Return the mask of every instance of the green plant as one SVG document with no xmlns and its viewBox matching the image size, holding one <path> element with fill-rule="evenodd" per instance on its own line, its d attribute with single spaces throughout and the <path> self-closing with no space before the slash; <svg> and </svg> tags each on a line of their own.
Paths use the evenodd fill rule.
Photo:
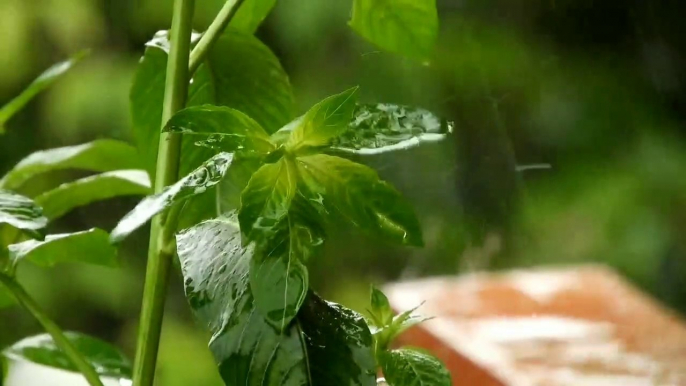
<svg viewBox="0 0 686 386">
<path fill-rule="evenodd" d="M 410 204 L 391 185 L 380 179 L 373 169 L 345 158 L 404 149 L 446 137 L 451 126 L 426 110 L 388 104 L 357 104 L 357 87 L 326 98 L 297 118 L 288 77 L 277 59 L 252 33 L 274 5 L 274 0 L 229 0 L 203 35 L 191 32 L 194 0 L 175 0 L 171 30 L 158 32 L 148 44 L 131 89 L 133 133 L 140 158 L 124 143 L 106 141 L 37 153 L 24 160 L 2 180 L 3 188 L 15 190 L 35 174 L 61 168 L 81 168 L 104 173 L 63 185 L 32 200 L 9 191 L 0 194 L 0 218 L 7 224 L 1 258 L 4 284 L 22 304 L 38 318 L 54 339 L 31 339 L 44 355 L 23 355 L 31 361 L 66 353 L 73 368 L 82 371 L 92 386 L 101 384 L 95 371 L 108 368 L 95 364 L 77 335 L 66 337 L 37 307 L 14 278 L 16 262 L 21 258 L 47 263 L 70 260 L 107 264 L 117 261 L 102 253 L 86 253 L 87 249 L 112 250 L 98 230 L 17 242 L 19 237 L 42 238 L 39 232 L 48 222 L 41 211 L 57 217 L 75 206 L 116 195 L 148 194 L 113 230 L 108 239 L 116 244 L 152 220 L 145 288 L 132 378 L 135 386 L 152 386 L 168 279 L 174 257 L 178 256 L 191 310 L 213 335 L 209 345 L 226 385 L 374 385 L 379 367 L 390 385 L 450 385 L 450 376 L 440 363 L 428 354 L 407 349 L 389 350 L 390 342 L 404 329 L 420 320 L 409 311 L 394 317 L 383 293 L 373 289 L 370 322 L 352 310 L 321 299 L 309 286 L 307 262 L 321 255 L 329 221 L 345 221 L 372 236 L 391 243 L 415 247 L 423 244 L 421 227 Z M 408 1 L 354 0 L 351 26 L 362 36 L 382 48 L 424 61 L 429 60 L 438 28 L 435 0 Z M 117 376 L 128 376 L 128 366 L 117 366 Z M 138 168 L 144 168 L 154 182 L 151 187 Z M 7 353 L 24 352 L 16 347 Z"/>
</svg>

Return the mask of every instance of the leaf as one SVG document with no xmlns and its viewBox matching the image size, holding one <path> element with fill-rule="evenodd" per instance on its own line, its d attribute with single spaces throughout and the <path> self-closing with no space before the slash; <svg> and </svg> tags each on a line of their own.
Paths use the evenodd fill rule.
<svg viewBox="0 0 686 386">
<path fill-rule="evenodd" d="M 234 17 L 231 21 L 229 25 L 239 30 L 253 34 L 272 9 L 276 3 L 276 0 L 245 0 L 240 6 Z"/>
<path fill-rule="evenodd" d="M 15 189 L 19 187 L 31 178 L 39 174 L 51 171 L 67 169 L 81 169 L 90 171 L 101 172 L 124 169 L 138 169 L 140 165 L 139 159 L 134 148 L 124 142 L 112 140 L 97 140 L 89 143 L 40 151 L 33 153 L 22 160 L 0 180 L 0 187 L 7 189 Z"/>
<path fill-rule="evenodd" d="M 1 285 L 0 286 L 0 309 L 13 305 L 17 302 L 16 301 L 12 293 L 8 290 L 7 290 L 5 286 Z"/>
<path fill-rule="evenodd" d="M 275 229 L 287 215 L 292 200 L 296 192 L 296 176 L 292 163 L 283 158 L 277 162 L 264 165 L 254 173 L 247 186 L 241 196 L 241 207 L 238 217 L 243 235 L 243 241 L 244 245 L 261 237 L 275 233 Z"/>
<path fill-rule="evenodd" d="M 218 212 L 225 213 L 240 208 L 240 197 L 242 192 L 245 188 L 254 173 L 261 167 L 262 163 L 260 159 L 251 158 L 247 158 L 236 156 L 225 177 L 218 187 L 219 203 L 220 207 Z"/>
<path fill-rule="evenodd" d="M 287 149 L 292 152 L 297 152 L 298 149 L 310 147 L 318 147 L 328 145 L 331 140 L 343 133 L 346 129 L 352 116 L 355 106 L 357 87 L 354 87 L 343 92 L 329 97 L 313 106 L 303 117 L 299 118 L 286 144 Z"/>
<path fill-rule="evenodd" d="M 66 337 L 91 365 L 99 375 L 123 378 L 130 378 L 132 371 L 130 361 L 115 347 L 106 342 L 83 334 L 72 332 L 65 332 Z M 74 372 L 79 372 L 69 358 L 55 344 L 49 334 L 42 334 L 30 337 L 15 343 L 1 353 L 10 360 L 26 361 L 63 370 Z"/>
<path fill-rule="evenodd" d="M 362 316 L 340 305 L 326 301 L 311 293 L 298 318 L 299 324 L 302 329 L 306 344 L 311 380 L 311 385 L 348 386 L 346 385 L 376 386 L 376 364 L 372 349 L 372 336 Z"/>
<path fill-rule="evenodd" d="M 48 235 L 43 241 L 30 240 L 8 246 L 10 260 L 14 267 L 22 260 L 27 259 L 38 265 L 51 266 L 58 263 L 73 262 L 86 263 L 111 267 L 115 267 L 119 265 L 116 248 L 110 244 L 107 232 L 96 228 L 85 231 L 72 233 Z"/>
<path fill-rule="evenodd" d="M 436 5 L 436 0 L 353 0 L 352 17 L 349 24 L 358 34 L 382 49 L 407 56 L 415 59 L 426 60 L 431 56 L 438 34 L 439 23 Z"/>
<path fill-rule="evenodd" d="M 384 293 L 374 286 L 372 286 L 371 293 L 371 298 L 372 314 L 375 318 L 377 322 L 377 327 L 382 327 L 388 324 L 390 324 L 393 318 L 393 312 L 388 299 Z"/>
<path fill-rule="evenodd" d="M 394 386 L 452 386 L 451 376 L 442 363 L 436 358 L 426 353 L 412 349 L 403 348 L 401 349 L 383 352 L 380 356 L 380 364 L 385 377 L 389 385 Z"/>
<path fill-rule="evenodd" d="M 283 386 L 288 385 L 321 386 L 374 385 L 374 365 L 371 352 L 371 336 L 363 321 L 350 311 L 329 303 L 313 300 L 313 295 L 309 296 L 296 322 L 281 334 L 266 322 L 255 308 L 249 285 L 249 267 L 254 247 L 241 248 L 240 231 L 234 215 L 224 218 L 206 221 L 177 235 L 177 246 L 188 300 L 197 319 L 208 327 L 212 335 L 210 346 L 226 386 Z"/>
<path fill-rule="evenodd" d="M 0 134 L 4 133 L 4 127 L 7 122 L 31 100 L 39 93 L 51 85 L 60 77 L 86 56 L 87 52 L 84 51 L 77 54 L 65 61 L 53 65 L 42 73 L 26 88 L 17 96 L 0 109 Z"/>
<path fill-rule="evenodd" d="M 6 190 L 0 189 L 0 225 L 7 224 L 13 227 L 26 232 L 33 237 L 41 239 L 44 237 L 41 230 L 47 226 L 48 220 L 43 214 L 42 210 L 34 201 L 29 198 Z"/>
<path fill-rule="evenodd" d="M 452 130 L 453 124 L 439 118 L 427 110 L 405 106 L 389 104 L 377 104 L 375 105 L 358 105 L 349 124 L 347 129 L 343 134 L 332 141 L 332 149 L 347 153 L 366 155 L 378 154 L 396 150 L 403 150 L 415 147 L 423 143 L 443 140 Z"/>
<path fill-rule="evenodd" d="M 94 202 L 120 196 L 131 195 L 146 195 L 151 193 L 151 184 L 147 172 L 140 170 L 118 170 L 87 177 L 71 182 L 63 184 L 54 189 L 44 193 L 35 198 L 36 202 L 42 206 L 44 215 L 51 219 L 57 218 L 77 207 L 87 205 Z"/>
<path fill-rule="evenodd" d="M 218 364 L 221 375 L 227 386 L 258 386 L 309 385 L 306 358 L 298 328 L 293 326 L 281 334 L 266 322 L 260 313 L 256 311 L 249 285 L 249 266 L 253 251 L 252 247 L 241 248 L 240 231 L 234 217 L 206 221 L 177 235 L 177 249 L 185 284 L 186 296 L 198 321 L 207 326 L 212 334 L 210 347 Z"/>
<path fill-rule="evenodd" d="M 168 122 L 164 131 L 178 132 L 183 134 L 184 138 L 195 139 L 195 145 L 228 152 L 234 152 L 238 151 L 248 153 L 253 152 L 261 154 L 265 154 L 275 149 L 274 145 L 270 141 L 269 136 L 257 122 L 240 111 L 224 106 L 203 105 L 186 108 L 176 113 Z"/>
<path fill-rule="evenodd" d="M 190 84 L 187 106 L 210 104 L 234 108 L 250 116 L 270 134 L 293 119 L 294 101 L 288 77 L 272 51 L 252 35 L 231 30 L 220 37 L 208 54 L 207 59 L 196 72 Z M 167 31 L 160 31 L 146 44 L 147 48 L 136 72 L 130 94 L 130 102 L 134 136 L 139 151 L 145 160 L 146 168 L 153 177 L 160 133 L 167 53 L 169 45 Z M 196 146 L 197 138 L 183 138 L 180 176 L 187 174 L 215 153 L 212 149 Z M 195 42 L 200 35 L 194 35 Z"/>
<path fill-rule="evenodd" d="M 374 236 L 380 236 L 390 241 L 404 245 L 423 246 L 421 227 L 411 205 L 390 185 L 380 179 L 375 171 L 363 165 L 338 157 L 322 154 L 296 158 L 298 173 L 311 191 L 323 197 L 323 204 L 330 212 L 337 213 L 364 231 Z"/>
<path fill-rule="evenodd" d="M 120 221 L 111 234 L 111 242 L 118 242 L 143 225 L 157 214 L 181 201 L 203 193 L 218 183 L 223 178 L 233 159 L 232 154 L 222 152 L 209 159 L 201 166 L 172 185 L 165 188 L 159 193 L 146 197 L 130 212 Z"/>
</svg>

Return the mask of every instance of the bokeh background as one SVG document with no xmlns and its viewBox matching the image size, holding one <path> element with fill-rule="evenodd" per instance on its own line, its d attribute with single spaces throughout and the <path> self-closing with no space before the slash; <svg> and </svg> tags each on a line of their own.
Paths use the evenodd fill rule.
<svg viewBox="0 0 686 386">
<path fill-rule="evenodd" d="M 425 249 L 406 249 L 381 245 L 343 227 L 337 228 L 324 256 L 311 265 L 312 284 L 325 296 L 363 311 L 370 284 L 417 277 L 547 264 L 606 263 L 679 312 L 686 312 L 686 46 L 686 3 L 676 0 L 525 0 L 438 0 L 442 31 L 437 51 L 432 63 L 419 63 L 381 52 L 355 35 L 347 26 L 351 0 L 281 0 L 256 34 L 275 51 L 289 73 L 301 112 L 323 97 L 360 84 L 362 101 L 400 103 L 425 107 L 456 123 L 450 140 L 402 152 L 362 159 L 395 185 L 415 204 L 425 231 Z M 104 138 L 131 139 L 127 92 L 146 40 L 169 25 L 172 0 L 0 0 L 0 104 L 7 102 L 49 65 L 87 47 L 93 53 L 10 122 L 7 134 L 0 138 L 0 175 L 32 151 Z M 147 234 L 142 230 L 121 247 L 122 270 L 75 265 L 59 266 L 51 271 L 23 265 L 19 277 L 64 329 L 83 331 L 117 344 L 132 357 L 144 275 Z M 206 347 L 207 334 L 192 321 L 177 271 L 169 292 L 159 372 L 163 386 L 221 385 Z M 139 199 L 133 196 L 79 208 L 50 227 L 53 232 L 74 231 L 98 226 L 109 230 Z M 41 331 L 38 325 L 19 308 L 0 309 L 0 347 Z M 219 0 L 201 0 L 196 11 L 196 28 L 203 31 L 223 2 Z M 55 173 L 34 183 L 53 187 L 76 173 Z"/>
</svg>

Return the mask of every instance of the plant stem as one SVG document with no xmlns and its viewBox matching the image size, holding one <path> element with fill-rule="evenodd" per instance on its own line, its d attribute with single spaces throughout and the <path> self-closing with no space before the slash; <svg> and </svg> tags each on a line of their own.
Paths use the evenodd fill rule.
<svg viewBox="0 0 686 386">
<path fill-rule="evenodd" d="M 28 312 L 32 314 L 35 318 L 51 336 L 56 346 L 60 348 L 72 362 L 77 369 L 81 372 L 91 386 L 103 386 L 99 376 L 95 370 L 77 350 L 68 339 L 58 325 L 50 319 L 33 298 L 26 292 L 24 288 L 11 277 L 0 272 L 0 282 L 4 284 L 7 289 L 12 292 L 18 301 Z"/>
<path fill-rule="evenodd" d="M 137 342 L 136 357 L 134 363 L 133 386 L 151 386 L 154 380 L 169 273 L 174 253 L 170 253 L 166 247 L 173 238 L 174 231 L 166 228 L 175 228 L 176 224 L 164 220 L 164 215 L 158 215 L 152 220 L 144 293 Z M 194 0 L 175 0 L 170 38 L 171 44 L 166 72 L 165 92 L 161 125 L 164 126 L 174 113 L 185 106 L 189 81 L 189 59 Z M 181 146 L 181 134 L 164 132 L 160 135 L 154 189 L 157 194 L 167 186 L 177 181 Z"/>
<path fill-rule="evenodd" d="M 192 51 L 190 57 L 189 74 L 193 75 L 204 59 L 208 52 L 226 28 L 244 0 L 227 0 L 225 4 Z"/>
</svg>

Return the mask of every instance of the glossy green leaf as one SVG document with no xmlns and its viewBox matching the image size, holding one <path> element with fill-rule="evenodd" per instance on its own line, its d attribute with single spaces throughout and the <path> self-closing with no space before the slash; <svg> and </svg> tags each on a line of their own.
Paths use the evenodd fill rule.
<svg viewBox="0 0 686 386">
<path fill-rule="evenodd" d="M 15 266 L 21 261 L 27 259 L 39 265 L 50 266 L 58 263 L 73 262 L 85 263 L 113 267 L 118 267 L 117 249 L 109 243 L 109 235 L 104 231 L 96 228 L 85 231 L 72 233 L 48 235 L 43 241 L 30 240 L 8 246 L 11 262 Z"/>
<path fill-rule="evenodd" d="M 26 88 L 17 96 L 9 102 L 0 108 L 0 134 L 4 132 L 4 127 L 7 122 L 31 100 L 39 93 L 48 87 L 69 70 L 85 56 L 86 52 L 82 52 L 67 60 L 53 65 L 42 73 Z"/>
<path fill-rule="evenodd" d="M 194 196 L 204 193 L 210 188 L 220 182 L 233 160 L 233 155 L 228 153 L 219 153 L 208 160 L 194 171 L 182 178 L 174 184 L 167 187 L 161 192 L 144 198 L 139 204 L 120 221 L 111 234 L 111 242 L 119 242 L 149 221 L 152 217 L 175 204 Z"/>
<path fill-rule="evenodd" d="M 358 34 L 382 49 L 407 56 L 415 59 L 426 60 L 431 56 L 437 38 L 439 25 L 436 0 L 353 0 L 352 17 L 349 24 Z"/>
<path fill-rule="evenodd" d="M 252 35 L 232 30 L 219 38 L 208 54 L 207 59 L 196 72 L 189 87 L 188 106 L 210 104 L 234 108 L 250 116 L 270 134 L 290 121 L 294 115 L 293 95 L 287 75 L 271 50 Z M 140 152 L 145 160 L 147 169 L 153 176 L 161 125 L 162 103 L 164 95 L 164 78 L 169 44 L 167 31 L 159 31 L 147 45 L 146 51 L 138 67 L 130 93 L 130 102 L 133 125 L 133 134 Z M 215 153 L 212 149 L 196 146 L 197 138 L 183 138 L 180 175 L 185 175 Z M 200 36 L 194 34 L 194 41 Z"/>
<path fill-rule="evenodd" d="M 375 171 L 363 165 L 338 157 L 322 154 L 296 158 L 298 173 L 310 190 L 322 197 L 324 206 L 332 212 L 338 214 L 366 232 L 374 236 L 380 236 L 390 241 L 404 245 L 422 246 L 423 242 L 420 225 L 412 207 L 392 186 L 380 179 Z"/>
<path fill-rule="evenodd" d="M 376 386 L 376 365 L 372 348 L 372 336 L 362 316 L 353 311 L 335 303 L 325 301 L 311 293 L 297 318 L 304 335 L 309 363 L 311 385 L 316 386 L 322 385 L 341 386 L 353 385 L 358 386 Z"/>
<path fill-rule="evenodd" d="M 286 218 L 292 200 L 297 190 L 297 178 L 292 163 L 284 159 L 274 163 L 264 165 L 254 173 L 247 186 L 241 196 L 241 207 L 238 217 L 243 235 L 245 244 L 265 235 L 269 236 L 275 232 L 275 228 Z"/>
<path fill-rule="evenodd" d="M 380 364 L 385 377 L 389 385 L 394 386 L 451 386 L 452 383 L 450 374 L 441 362 L 433 356 L 418 350 L 404 348 L 396 350 L 387 351 L 380 354 Z"/>
<path fill-rule="evenodd" d="M 265 19 L 276 3 L 276 0 L 245 0 L 241 5 L 239 9 L 230 23 L 230 26 L 242 31 L 253 34 L 262 22 Z"/>
<path fill-rule="evenodd" d="M 118 170 L 87 177 L 61 185 L 36 197 L 36 202 L 42 206 L 44 215 L 51 219 L 57 218 L 77 207 L 82 206 L 98 201 L 120 196 L 133 195 L 146 195 L 151 193 L 151 184 L 147 172 L 140 170 Z"/>
<path fill-rule="evenodd" d="M 218 364 L 221 375 L 227 386 L 258 386 L 308 385 L 307 365 L 299 331 L 295 326 L 281 334 L 266 322 L 261 314 L 255 309 L 249 283 L 249 267 L 253 252 L 252 247 L 242 248 L 240 233 L 236 219 L 232 218 L 206 221 L 177 235 L 177 249 L 185 284 L 186 296 L 197 319 L 209 329 L 212 335 L 210 347 Z"/>
<path fill-rule="evenodd" d="M 22 160 L 0 180 L 0 187 L 7 189 L 16 189 L 31 178 L 39 174 L 51 171 L 67 169 L 80 169 L 99 172 L 126 169 L 139 169 L 140 163 L 136 151 L 133 147 L 123 142 L 114 140 L 97 140 L 89 143 L 40 151 L 33 153 Z"/>
<path fill-rule="evenodd" d="M 374 286 L 372 286 L 371 293 L 371 306 L 372 316 L 374 317 L 377 327 L 381 327 L 391 323 L 393 316 L 393 312 L 388 299 L 384 293 Z"/>
<path fill-rule="evenodd" d="M 6 190 L 0 189 L 0 225 L 7 224 L 12 227 L 26 232 L 35 238 L 43 239 L 41 230 L 47 226 L 48 220 L 43 214 L 42 209 L 34 201 L 29 198 Z"/>
<path fill-rule="evenodd" d="M 91 365 L 99 375 L 130 379 L 132 371 L 130 361 L 115 347 L 106 342 L 80 333 L 66 332 L 66 337 Z M 26 361 L 67 371 L 78 372 L 77 368 L 73 365 L 70 359 L 57 347 L 49 334 L 40 334 L 22 340 L 5 349 L 2 354 L 11 360 Z"/>
<path fill-rule="evenodd" d="M 247 185 L 253 174 L 260 168 L 262 164 L 260 159 L 250 158 L 244 158 L 236 156 L 225 177 L 220 183 L 218 187 L 219 203 L 220 207 L 218 212 L 223 213 L 239 209 L 240 205 L 240 198 L 241 194 Z"/>
<path fill-rule="evenodd" d="M 315 386 L 370 386 L 374 385 L 374 364 L 371 352 L 371 335 L 359 316 L 339 306 L 324 302 L 309 296 L 298 318 L 298 323 L 294 323 L 281 334 L 266 322 L 260 312 L 255 308 L 248 277 L 254 247 L 241 248 L 241 236 L 235 216 L 207 221 L 177 235 L 177 246 L 188 300 L 197 319 L 208 327 L 212 335 L 210 345 L 225 384 L 229 386 L 281 386 L 292 385 Z"/>
<path fill-rule="evenodd" d="M 302 117 L 298 119 L 286 144 L 287 149 L 292 152 L 297 152 L 300 148 L 317 147 L 328 145 L 332 139 L 343 133 L 347 128 L 355 108 L 357 86 L 341 93 L 328 97 L 315 105 Z"/>
<path fill-rule="evenodd" d="M 238 110 L 223 106 L 203 105 L 186 108 L 176 113 L 169 121 L 165 127 L 165 131 L 182 133 L 185 138 L 195 140 L 195 145 L 207 147 L 211 149 L 229 152 L 253 153 L 266 154 L 276 148 L 270 141 L 269 136 L 257 122 Z"/>
<path fill-rule="evenodd" d="M 441 141 L 453 130 L 453 124 L 441 119 L 427 110 L 405 106 L 389 104 L 378 104 L 374 105 L 358 105 L 355 111 L 346 131 L 332 141 L 332 149 L 347 153 L 366 155 L 378 154 L 390 151 L 403 150 L 415 147 L 423 143 Z"/>
</svg>

